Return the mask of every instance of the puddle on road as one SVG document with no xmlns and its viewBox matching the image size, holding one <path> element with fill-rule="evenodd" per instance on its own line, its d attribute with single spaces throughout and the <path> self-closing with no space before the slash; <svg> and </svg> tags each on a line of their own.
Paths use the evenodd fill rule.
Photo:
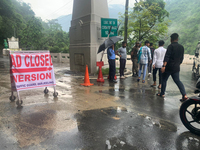
<svg viewBox="0 0 200 150">
<path fill-rule="evenodd" d="M 151 133 L 153 130 L 153 128 L 145 127 L 141 125 L 148 123 L 151 124 L 153 119 L 147 116 L 134 114 L 134 113 L 129 111 L 124 107 L 111 107 L 93 110 L 80 111 L 74 116 L 73 114 L 69 114 L 64 110 L 52 109 L 53 105 L 49 104 L 49 110 L 43 110 L 47 107 L 38 106 L 29 110 L 27 107 L 25 112 L 22 111 L 21 113 L 16 115 L 14 123 L 16 127 L 16 131 L 14 133 L 18 141 L 20 147 L 26 148 L 31 145 L 37 145 L 47 140 L 58 136 L 63 133 L 65 137 L 68 136 L 68 132 L 70 132 L 75 129 L 75 131 L 70 134 L 74 137 L 82 138 L 80 139 L 75 139 L 83 143 L 90 143 L 95 144 L 95 143 L 103 141 L 105 145 L 105 147 L 113 149 L 132 149 L 136 148 L 133 145 L 137 143 L 137 138 L 148 136 L 152 136 Z M 136 140 L 136 143 L 129 144 L 134 140 Z M 160 122 L 162 130 L 162 124 L 167 124 Z M 162 132 L 160 129 L 155 132 Z M 167 125 L 166 128 L 172 128 Z M 161 133 L 161 135 L 157 134 L 157 136 L 163 136 Z M 83 148 L 85 145 L 82 145 Z M 86 146 L 86 150 L 88 147 Z M 63 132 L 68 131 L 65 133 Z M 168 130 L 169 129 L 163 129 Z"/>
<path fill-rule="evenodd" d="M 180 134 L 176 140 L 176 149 L 185 150 L 189 149 L 192 150 L 199 150 L 200 148 L 200 136 L 190 133 L 192 132 L 186 131 L 188 132 L 182 132 L 184 133 Z"/>
<path fill-rule="evenodd" d="M 116 138 L 113 138 L 109 140 L 106 140 L 106 149 L 110 150 L 111 149 L 121 149 L 121 148 L 125 149 L 126 147 L 126 149 L 131 147 L 129 145 L 125 145 L 127 144 L 123 141 L 120 141 L 120 140 Z"/>
<path fill-rule="evenodd" d="M 107 139 L 105 143 L 106 144 L 105 148 L 106 147 L 105 149 L 107 150 L 114 149 L 133 149 L 133 147 L 129 145 L 125 142 L 119 139 L 114 137 L 115 138 Z"/>
<path fill-rule="evenodd" d="M 127 110 L 125 107 L 109 107 L 107 108 L 98 109 L 92 110 L 82 111 L 76 114 L 75 117 L 77 119 L 79 132 L 85 135 L 91 135 L 89 141 L 94 139 L 93 143 L 100 137 L 106 137 L 106 140 L 104 142 L 106 149 L 133 149 L 138 147 L 138 145 L 144 145 L 143 149 L 147 149 L 148 145 L 153 143 L 155 147 L 160 148 L 162 142 L 166 141 L 168 137 L 176 135 L 177 128 L 176 125 L 170 122 L 154 118 L 147 115 L 140 114 L 136 114 Z M 167 136 L 165 137 L 162 136 L 167 134 Z M 147 142 L 148 144 L 143 144 Z M 170 146 L 172 143 L 168 145 Z M 151 145 L 150 149 L 152 148 Z"/>
<path fill-rule="evenodd" d="M 96 139 L 94 138 L 98 137 L 103 134 L 106 137 L 111 137 L 106 139 L 105 144 L 106 149 L 132 149 L 137 148 L 133 145 L 137 145 L 137 140 L 141 140 L 134 137 L 137 136 L 140 138 L 146 138 L 145 136 L 149 137 L 154 135 L 155 132 L 158 137 L 154 138 L 156 139 L 160 139 L 159 136 L 163 136 L 164 135 L 158 133 L 166 133 L 166 131 L 170 131 L 169 134 L 172 134 L 177 131 L 177 126 L 172 123 L 166 121 L 160 120 L 141 114 L 137 114 L 137 115 L 132 112 L 128 111 L 125 107 L 108 107 L 110 108 L 105 108 L 93 110 L 83 111 L 77 114 L 76 115 L 78 126 L 79 132 L 86 134 L 92 134 L 91 137 L 92 138 Z M 161 144 L 159 140 L 157 141 L 153 141 L 153 144 L 157 146 L 158 148 Z M 150 142 L 152 140 L 147 138 L 149 143 Z M 136 141 L 132 140 L 135 139 Z M 92 133 L 91 132 L 92 129 Z"/>
<path fill-rule="evenodd" d="M 165 120 L 163 120 L 152 118 L 146 115 L 142 114 L 138 114 L 138 116 L 140 116 L 144 118 L 149 121 L 149 125 L 156 126 L 163 130 L 166 130 L 172 132 L 176 132 L 177 130 L 177 126 L 174 124 Z"/>
<path fill-rule="evenodd" d="M 52 110 L 54 109 L 45 110 L 37 108 L 37 109 L 38 110 L 33 113 L 31 111 L 30 115 L 29 112 L 25 113 L 24 114 L 15 116 L 16 136 L 17 139 L 20 147 L 26 147 L 32 145 L 37 145 L 42 142 L 48 139 L 53 137 L 56 133 L 60 132 L 64 132 L 68 131 L 69 132 L 74 129 L 77 128 L 77 123 L 72 117 L 72 115 L 60 110 L 61 111 Z"/>
<path fill-rule="evenodd" d="M 127 112 L 127 109 L 124 107 L 108 107 L 110 108 L 102 109 L 101 108 L 101 112 L 106 115 L 108 116 L 112 116 L 118 114 L 116 113 Z"/>
<path fill-rule="evenodd" d="M 65 77 L 70 77 L 72 75 L 68 74 L 64 74 Z"/>
<path fill-rule="evenodd" d="M 117 92 L 118 93 L 122 93 L 127 92 L 137 94 L 135 93 L 146 94 L 152 94 L 152 92 L 154 96 L 155 93 L 156 92 L 151 89 L 140 89 L 126 88 L 123 87 L 123 88 L 110 87 L 109 90 L 105 90 L 101 91 L 102 93 L 111 94 L 112 95 Z"/>
<path fill-rule="evenodd" d="M 83 114 L 84 117 L 89 117 L 90 115 L 90 113 L 94 115 L 99 116 L 101 119 L 102 117 L 106 119 L 106 120 L 108 119 L 117 120 L 126 119 L 127 117 L 132 120 L 136 119 L 140 119 L 137 117 L 141 117 L 145 119 L 141 125 L 142 127 L 146 128 L 150 127 L 154 127 L 154 126 L 166 131 L 175 132 L 177 131 L 177 126 L 174 124 L 165 120 L 161 120 L 156 118 L 150 117 L 146 115 L 142 114 L 139 114 L 137 115 L 132 112 L 128 112 L 128 110 L 124 107 L 111 107 L 107 108 L 94 110 L 83 111 L 83 112 L 76 115 L 80 120 L 81 119 Z M 133 129 L 136 127 L 130 127 Z"/>
</svg>

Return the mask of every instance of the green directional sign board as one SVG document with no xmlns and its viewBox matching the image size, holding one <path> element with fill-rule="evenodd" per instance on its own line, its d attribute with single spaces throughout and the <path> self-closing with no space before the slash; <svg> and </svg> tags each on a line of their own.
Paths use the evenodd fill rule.
<svg viewBox="0 0 200 150">
<path fill-rule="evenodd" d="M 108 37 L 109 32 L 109 31 L 112 25 L 111 33 L 110 31 L 110 35 L 109 37 L 116 36 L 118 35 L 117 28 L 118 28 L 118 24 L 117 19 L 107 18 L 101 18 L 101 37 Z"/>
</svg>

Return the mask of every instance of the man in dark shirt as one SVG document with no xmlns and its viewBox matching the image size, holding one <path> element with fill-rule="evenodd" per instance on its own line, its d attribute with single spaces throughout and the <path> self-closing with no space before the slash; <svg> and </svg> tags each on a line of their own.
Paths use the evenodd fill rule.
<svg viewBox="0 0 200 150">
<path fill-rule="evenodd" d="M 180 68 L 180 64 L 182 63 L 184 56 L 184 47 L 178 43 L 178 36 L 180 36 L 176 33 L 174 33 L 170 36 L 171 38 L 171 43 L 168 47 L 166 52 L 163 65 L 161 70 L 163 74 L 162 78 L 163 77 L 161 89 L 161 93 L 156 95 L 163 97 L 164 97 L 165 92 L 166 88 L 166 83 L 170 75 L 171 75 L 174 81 L 178 87 L 182 95 L 182 97 L 181 101 L 185 101 L 187 98 L 184 86 L 182 82 L 180 81 L 179 76 Z"/>
</svg>

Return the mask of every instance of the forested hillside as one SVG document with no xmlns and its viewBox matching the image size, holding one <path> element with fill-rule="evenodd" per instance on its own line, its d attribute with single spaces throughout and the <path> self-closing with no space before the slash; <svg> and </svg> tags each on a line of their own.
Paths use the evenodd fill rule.
<svg viewBox="0 0 200 150">
<path fill-rule="evenodd" d="M 0 47 L 4 46 L 3 45 L 3 39 L 6 39 L 14 36 L 20 39 L 19 40 L 20 48 L 28 50 L 36 50 L 47 49 L 51 51 L 52 52 L 68 52 L 69 46 L 69 38 L 68 33 L 63 31 L 61 25 L 56 22 L 58 21 L 54 20 L 51 20 L 47 22 L 43 22 L 40 18 L 36 18 L 34 13 L 29 5 L 25 3 L 17 1 L 18 0 L 0 0 Z"/>
<path fill-rule="evenodd" d="M 168 29 L 168 33 L 169 35 L 174 32 L 176 32 L 180 35 L 179 42 L 180 43 L 185 47 L 185 53 L 192 54 L 194 54 L 195 49 L 197 44 L 200 39 L 200 0 L 165 0 L 166 4 L 166 9 L 169 13 L 169 18 L 171 21 L 170 25 Z M 168 39 L 166 44 L 167 46 L 169 43 L 169 39 Z"/>
<path fill-rule="evenodd" d="M 52 52 L 68 52 L 69 48 L 69 34 L 63 30 L 60 24 L 63 20 L 49 20 L 48 22 L 44 22 L 39 18 L 35 17 L 35 15 L 31 8 L 28 4 L 21 2 L 17 0 L 0 0 L 0 49 L 3 45 L 3 40 L 14 36 L 20 39 L 20 48 L 27 49 L 27 50 L 32 49 L 48 49 Z M 171 21 L 168 28 L 168 34 L 165 38 L 166 46 L 170 44 L 169 37 L 172 33 L 177 32 L 180 36 L 179 41 L 185 48 L 185 53 L 194 54 L 195 49 L 197 44 L 200 39 L 200 0 L 165 0 L 166 4 L 165 8 L 169 13 L 169 18 Z M 119 8 L 116 6 L 112 8 L 114 13 L 116 9 L 119 11 Z"/>
</svg>

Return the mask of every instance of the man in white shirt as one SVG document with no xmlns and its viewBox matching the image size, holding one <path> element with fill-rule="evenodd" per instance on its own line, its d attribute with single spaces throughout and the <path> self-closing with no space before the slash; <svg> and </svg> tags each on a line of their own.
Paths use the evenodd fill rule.
<svg viewBox="0 0 200 150">
<path fill-rule="evenodd" d="M 161 69 L 163 64 L 163 61 L 165 56 L 166 50 L 163 46 L 164 46 L 164 42 L 165 41 L 161 40 L 159 42 L 159 48 L 154 51 L 153 62 L 153 78 L 154 84 L 150 86 L 153 86 L 151 87 L 156 86 L 156 78 L 157 70 L 159 70 L 159 84 L 158 88 L 161 89 L 162 77 Z"/>
</svg>

